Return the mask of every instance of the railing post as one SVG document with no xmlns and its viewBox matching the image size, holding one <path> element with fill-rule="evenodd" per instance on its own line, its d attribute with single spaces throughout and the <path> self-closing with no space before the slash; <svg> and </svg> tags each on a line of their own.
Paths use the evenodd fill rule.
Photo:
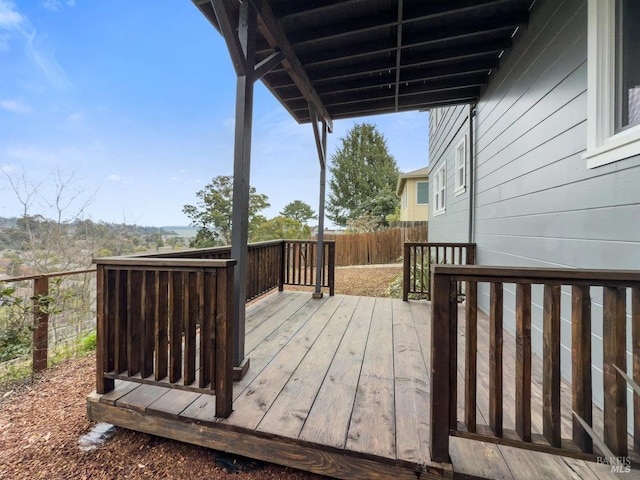
<svg viewBox="0 0 640 480">
<path fill-rule="evenodd" d="M 285 279 L 286 259 L 286 247 L 287 243 L 286 240 L 282 240 L 280 247 L 280 266 L 278 290 L 283 292 L 284 288 Z"/>
<path fill-rule="evenodd" d="M 97 339 L 96 348 L 96 389 L 97 393 L 102 394 L 113 390 L 114 386 L 114 380 L 105 378 L 104 373 L 109 370 L 109 352 L 114 350 L 114 345 L 109 346 L 110 335 L 108 330 L 116 328 L 114 325 L 108 325 L 108 319 L 107 304 L 117 305 L 115 301 L 109 303 L 107 295 L 120 295 L 120 290 L 116 284 L 113 289 L 108 288 L 108 283 L 106 277 L 106 270 L 104 265 L 98 264 L 96 274 L 97 300 L 96 312 L 97 316 L 96 325 L 96 335 Z M 115 332 L 112 339 L 116 341 Z M 112 312 L 115 318 L 116 312 Z"/>
<path fill-rule="evenodd" d="M 410 278 L 410 246 L 406 241 L 403 246 L 403 298 L 402 296 L 403 301 L 408 301 L 409 288 Z"/>
<path fill-rule="evenodd" d="M 431 346 L 432 382 L 431 395 L 431 428 L 430 432 L 431 458 L 434 461 L 450 463 L 449 450 L 450 408 L 451 387 L 450 382 L 450 369 L 456 367 L 451 365 L 450 351 L 451 335 L 456 335 L 451 330 L 451 297 L 454 292 L 449 275 L 438 275 L 435 266 L 432 278 L 433 293 L 432 297 Z"/>
<path fill-rule="evenodd" d="M 42 310 L 43 304 L 43 297 L 47 296 L 49 292 L 49 281 L 47 276 L 34 278 L 33 298 L 34 314 L 33 351 L 32 362 L 32 371 L 37 372 L 44 371 L 47 367 L 48 349 L 48 330 L 49 314 Z"/>
<path fill-rule="evenodd" d="M 215 353 L 216 359 L 215 363 L 216 393 L 216 416 L 226 418 L 232 413 L 233 387 L 233 310 L 234 306 L 230 292 L 234 284 L 234 265 L 231 264 L 225 268 L 218 271 L 217 279 L 217 302 Z"/>
<path fill-rule="evenodd" d="M 328 243 L 329 254 L 328 257 L 328 279 L 329 295 L 334 297 L 335 291 L 335 259 L 336 247 L 335 242 Z"/>
</svg>

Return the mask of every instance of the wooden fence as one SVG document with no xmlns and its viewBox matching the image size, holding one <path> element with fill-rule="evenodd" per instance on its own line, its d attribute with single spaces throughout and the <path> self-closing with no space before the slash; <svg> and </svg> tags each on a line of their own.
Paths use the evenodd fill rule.
<svg viewBox="0 0 640 480">
<path fill-rule="evenodd" d="M 419 242 L 426 242 L 428 235 L 428 226 L 425 224 L 406 228 L 395 228 L 366 233 L 347 233 L 339 235 L 325 234 L 324 239 L 335 241 L 336 257 L 336 265 L 340 266 L 397 263 L 403 255 L 403 244 L 408 241 Z"/>
<path fill-rule="evenodd" d="M 432 329 L 431 452 L 433 461 L 449 461 L 449 435 L 453 435 L 575 457 L 628 457 L 628 447 L 627 414 L 633 414 L 633 451 L 640 453 L 640 343 L 640 271 L 514 268 L 474 266 L 437 266 L 433 267 Z M 477 346 L 477 286 L 479 282 L 487 284 L 489 291 L 489 362 L 488 394 L 489 413 L 486 425 L 477 423 L 477 384 L 487 381 L 477 374 L 476 364 L 479 353 Z M 596 322 L 602 323 L 602 352 L 604 404 L 603 425 L 596 431 L 593 420 L 592 377 L 592 357 L 599 349 L 592 350 L 591 325 Z M 543 365 L 541 370 L 542 398 L 532 396 L 532 307 L 542 309 Z M 562 404 L 561 394 L 561 311 L 565 311 L 571 323 L 571 406 Z M 503 358 L 503 310 L 509 307 L 503 303 L 503 284 L 515 284 L 515 358 Z M 510 368 L 515 370 L 515 405 L 509 405 L 509 411 L 515 412 L 515 429 L 504 428 L 503 377 Z M 465 340 L 458 345 L 458 310 L 456 282 L 466 282 Z M 464 399 L 457 398 L 458 348 L 462 348 L 465 360 L 464 375 Z M 562 411 L 573 418 L 571 438 L 562 438 Z M 592 315 L 592 295 L 602 306 L 602 315 Z M 541 433 L 532 433 L 532 415 L 542 416 L 535 421 L 542 424 Z M 633 409 L 628 408 L 627 383 L 637 391 L 633 396 Z M 541 299 L 532 301 L 532 285 L 542 290 Z M 458 422 L 457 407 L 459 399 L 463 406 L 463 422 Z M 562 287 L 571 300 L 561 306 Z M 632 335 L 628 342 L 627 331 Z"/>
<path fill-rule="evenodd" d="M 31 310 L 33 315 L 32 358 L 32 372 L 38 372 L 46 369 L 48 364 L 49 348 L 49 330 L 50 310 L 52 306 L 50 303 L 50 281 L 53 279 L 95 273 L 96 269 L 85 269 L 81 270 L 65 271 L 59 272 L 7 278 L 2 280 L 3 283 L 14 283 L 26 281 L 33 281 L 31 300 L 33 303 Z"/>
</svg>

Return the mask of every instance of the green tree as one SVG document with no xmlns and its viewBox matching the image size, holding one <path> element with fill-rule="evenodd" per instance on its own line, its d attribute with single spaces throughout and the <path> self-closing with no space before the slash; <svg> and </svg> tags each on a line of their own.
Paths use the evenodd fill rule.
<svg viewBox="0 0 640 480">
<path fill-rule="evenodd" d="M 196 205 L 184 205 L 183 212 L 191 219 L 191 225 L 198 228 L 197 236 L 189 244 L 193 247 L 203 247 L 221 245 L 229 245 L 231 241 L 233 198 L 233 176 L 217 176 L 201 190 L 195 193 L 199 200 Z M 249 210 L 249 237 L 252 238 L 252 232 L 262 223 L 267 220 L 262 216 L 257 213 L 270 206 L 267 195 L 257 194 L 255 187 L 250 187 Z"/>
<path fill-rule="evenodd" d="M 355 219 L 365 214 L 379 219 L 379 226 L 387 226 L 386 216 L 394 212 L 399 200 L 395 196 L 391 197 L 398 178 L 399 172 L 395 159 L 389 154 L 384 136 L 377 131 L 375 125 L 365 123 L 354 126 L 341 141 L 341 145 L 332 156 L 330 169 L 331 177 L 329 183 L 330 191 L 327 204 L 327 216 L 339 226 L 346 226 L 349 219 Z"/>
<path fill-rule="evenodd" d="M 297 221 L 302 224 L 307 224 L 310 219 L 316 219 L 317 216 L 311 206 L 304 202 L 299 200 L 296 200 L 286 205 L 280 213 L 280 216 L 292 219 Z"/>
<path fill-rule="evenodd" d="M 306 239 L 310 238 L 310 229 L 309 227 L 294 219 L 282 216 L 278 216 L 261 223 L 255 230 L 251 238 L 252 241 L 263 241 L 281 239 Z"/>
</svg>

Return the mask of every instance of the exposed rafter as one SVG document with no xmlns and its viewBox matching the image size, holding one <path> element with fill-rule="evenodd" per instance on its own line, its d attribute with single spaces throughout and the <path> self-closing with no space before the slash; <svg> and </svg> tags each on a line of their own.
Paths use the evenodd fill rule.
<svg viewBox="0 0 640 480">
<path fill-rule="evenodd" d="M 268 1 L 264 0 L 251 0 L 262 20 L 259 28 L 262 33 L 273 49 L 281 51 L 284 56 L 284 63 L 293 81 L 298 87 L 305 98 L 314 105 L 319 115 L 327 125 L 330 132 L 333 129 L 331 117 L 317 94 L 308 77 L 294 50 L 291 46 L 286 35 L 280 26 L 272 11 Z"/>
<path fill-rule="evenodd" d="M 258 65 L 254 73 L 299 123 L 311 122 L 308 103 L 313 105 L 319 118 L 330 124 L 333 119 L 428 108 L 477 101 L 480 94 L 499 70 L 501 60 L 525 32 L 535 0 L 269 0 L 192 0 L 219 31 L 229 28 L 216 18 L 210 1 L 223 4 L 234 16 L 242 2 L 249 1 L 258 12 L 258 36 L 256 40 L 256 58 Z"/>
</svg>

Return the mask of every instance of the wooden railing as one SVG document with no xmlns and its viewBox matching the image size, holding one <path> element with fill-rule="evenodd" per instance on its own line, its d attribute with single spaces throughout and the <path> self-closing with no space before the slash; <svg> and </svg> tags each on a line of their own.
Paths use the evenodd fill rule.
<svg viewBox="0 0 640 480">
<path fill-rule="evenodd" d="M 283 242 L 284 255 L 284 259 L 280 289 L 282 290 L 282 285 L 292 285 L 311 286 L 315 285 L 316 275 L 317 242 L 313 241 L 295 240 L 288 240 Z M 324 241 L 323 263 L 321 287 L 329 288 L 329 294 L 333 297 L 335 290 L 335 241 Z"/>
<path fill-rule="evenodd" d="M 49 297 L 49 289 L 50 279 L 59 278 L 83 274 L 94 273 L 96 269 L 84 269 L 80 270 L 76 270 L 7 278 L 2 280 L 2 283 L 12 283 L 24 281 L 33 281 L 32 295 L 31 297 L 33 304 L 33 326 L 32 371 L 37 372 L 45 370 L 48 365 L 49 341 L 49 312 L 47 308 L 47 302 L 41 300 Z"/>
<path fill-rule="evenodd" d="M 227 417 L 232 411 L 232 346 L 233 312 L 232 297 L 234 260 L 217 260 L 161 258 L 121 257 L 94 260 L 97 266 L 97 393 L 105 393 L 113 389 L 115 379 L 216 394 L 216 416 Z"/>
<path fill-rule="evenodd" d="M 465 243 L 439 243 L 417 242 L 405 242 L 403 257 L 403 300 L 407 301 L 410 294 L 429 300 L 431 296 L 430 281 L 430 265 L 435 264 L 468 265 L 475 265 L 475 244 Z M 463 294 L 461 285 L 458 285 L 458 293 Z"/>
<path fill-rule="evenodd" d="M 284 285 L 305 286 L 315 285 L 315 268 L 317 249 L 317 242 L 310 240 L 276 240 L 248 244 L 247 302 L 252 300 L 276 288 L 282 290 Z M 230 258 L 232 249 L 228 246 L 197 249 L 193 249 L 157 254 L 143 254 L 142 258 L 225 259 Z M 322 278 L 322 286 L 329 289 L 330 295 L 334 295 L 335 287 L 335 241 L 324 241 L 324 248 Z"/>
<path fill-rule="evenodd" d="M 629 384 L 640 383 L 640 271 L 616 271 L 560 269 L 500 268 L 476 266 L 435 266 L 433 270 L 432 327 L 431 456 L 434 461 L 449 461 L 449 434 L 576 457 L 593 458 L 595 443 L 601 457 L 628 457 L 627 405 L 627 371 Z M 482 380 L 477 374 L 476 366 L 479 353 L 477 346 L 478 281 L 489 285 L 488 425 L 477 424 L 477 383 Z M 572 417 L 572 438 L 561 438 L 561 303 L 562 287 L 571 300 L 562 309 L 571 325 Z M 541 433 L 532 433 L 532 306 L 542 310 L 542 398 L 535 397 L 534 405 L 542 410 Z M 592 322 L 602 322 L 603 377 L 604 405 L 601 431 L 597 432 L 593 420 L 592 377 Z M 464 419 L 459 423 L 457 417 L 458 313 L 457 282 L 466 282 L 466 295 L 464 345 Z M 503 284 L 515 284 L 515 358 L 503 358 Z M 515 428 L 510 430 L 503 427 L 503 377 L 508 366 L 515 368 Z M 633 440 L 634 452 L 640 451 L 640 395 L 634 394 Z M 592 315 L 592 294 L 602 305 L 602 315 Z M 627 366 L 627 318 L 630 318 L 630 362 Z M 532 300 L 532 285 L 541 286 L 541 298 Z"/>
</svg>

